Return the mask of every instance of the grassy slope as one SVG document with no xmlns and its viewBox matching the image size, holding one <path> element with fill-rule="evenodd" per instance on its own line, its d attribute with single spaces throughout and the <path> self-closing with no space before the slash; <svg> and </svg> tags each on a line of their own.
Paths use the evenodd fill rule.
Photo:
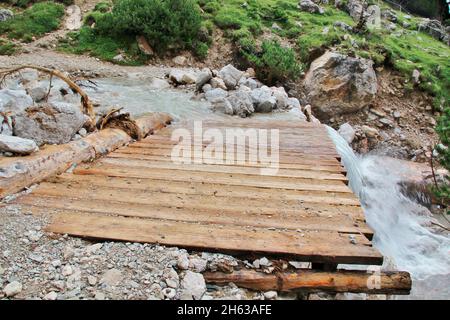
<svg viewBox="0 0 450 320">
<path fill-rule="evenodd" d="M 413 70 L 417 69 L 422 73 L 423 81 L 421 87 L 436 96 L 439 104 L 443 99 L 448 100 L 450 89 L 450 48 L 444 44 L 423 33 L 416 32 L 419 18 L 406 19 L 404 13 L 396 12 L 398 19 L 396 32 L 391 32 L 384 29 L 376 30 L 366 35 L 355 35 L 333 27 L 335 21 L 342 21 L 352 26 L 356 24 L 348 14 L 331 6 L 324 6 L 326 12 L 322 15 L 302 12 L 297 9 L 298 0 L 248 0 L 248 7 L 243 7 L 241 0 L 199 0 L 200 4 L 206 13 L 207 18 L 226 31 L 226 35 L 238 43 L 248 44 L 249 41 L 255 41 L 260 35 L 263 28 L 269 28 L 272 32 L 289 41 L 296 51 L 302 63 L 308 63 L 310 55 L 314 48 L 327 47 L 334 47 L 339 51 L 373 59 L 377 65 L 390 64 L 403 73 L 406 79 L 410 79 Z M 275 21 L 283 30 L 276 30 L 271 28 Z M 403 28 L 403 22 L 410 23 L 408 29 Z M 400 31 L 405 33 L 399 36 L 395 34 Z M 323 32 L 326 27 L 329 32 Z"/>
</svg>

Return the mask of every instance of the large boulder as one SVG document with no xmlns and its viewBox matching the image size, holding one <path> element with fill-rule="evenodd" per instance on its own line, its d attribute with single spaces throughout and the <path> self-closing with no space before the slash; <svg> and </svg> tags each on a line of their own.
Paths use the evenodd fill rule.
<svg viewBox="0 0 450 320">
<path fill-rule="evenodd" d="M 240 71 L 230 64 L 228 64 L 219 71 L 219 76 L 224 82 L 226 86 L 229 90 L 231 90 L 235 89 L 240 80 L 244 73 L 244 72 Z"/>
<path fill-rule="evenodd" d="M 12 11 L 8 9 L 0 9 L 0 22 L 2 22 L 11 19 L 14 15 Z"/>
<path fill-rule="evenodd" d="M 35 142 L 32 140 L 8 135 L 0 134 L 0 152 L 10 152 L 16 154 L 25 155 L 33 153 L 39 149 Z"/>
<path fill-rule="evenodd" d="M 437 20 L 423 19 L 420 23 L 418 27 L 419 31 L 425 32 L 426 33 L 438 40 L 450 45 L 450 36 L 445 27 Z"/>
<path fill-rule="evenodd" d="M 272 96 L 272 91 L 269 87 L 265 86 L 260 87 L 262 88 L 257 88 L 252 91 L 251 93 L 251 97 L 254 104 L 255 110 L 257 112 L 267 113 L 272 112 L 272 110 L 276 108 L 276 104 L 277 102 L 276 97 Z"/>
<path fill-rule="evenodd" d="M 197 74 L 196 81 L 196 90 L 199 91 L 200 91 L 201 88 L 212 79 L 212 73 L 210 69 L 206 68 L 201 71 L 201 72 Z"/>
<path fill-rule="evenodd" d="M 10 112 L 13 114 L 22 112 L 25 109 L 33 104 L 33 99 L 27 94 L 25 90 L 18 90 L 2 89 L 0 92 L 0 112 L 7 113 L 5 112 Z"/>
<path fill-rule="evenodd" d="M 303 11 L 311 13 L 317 13 L 322 14 L 324 13 L 324 9 L 312 1 L 310 0 L 300 0 L 299 5 L 298 5 L 300 10 Z"/>
<path fill-rule="evenodd" d="M 184 71 L 177 69 L 172 69 L 169 75 L 169 78 L 173 83 L 183 85 L 196 83 L 196 77 L 192 73 Z"/>
<path fill-rule="evenodd" d="M 376 95 L 377 91 L 377 80 L 372 61 L 367 59 L 350 57 L 334 52 L 328 51 L 312 63 L 305 77 L 304 84 L 308 101 L 313 107 L 313 111 L 321 118 L 327 118 L 339 114 L 354 112 L 359 110 L 368 105 Z"/>
<path fill-rule="evenodd" d="M 230 94 L 228 98 L 227 98 L 231 105 L 233 109 L 233 114 L 237 115 L 244 118 L 250 115 L 255 112 L 252 99 L 251 96 L 251 92 L 242 90 L 238 90 L 231 93 Z"/>
<path fill-rule="evenodd" d="M 69 142 L 74 135 L 78 132 L 85 122 L 85 118 L 79 106 L 61 102 L 57 103 L 44 103 L 29 107 L 14 117 L 14 135 L 24 138 L 33 139 L 38 145 L 47 144 L 60 144 Z"/>
<path fill-rule="evenodd" d="M 346 6 L 347 11 L 354 20 L 359 21 L 361 14 L 364 10 L 364 7 L 361 1 L 359 0 L 348 0 L 348 2 Z"/>
<path fill-rule="evenodd" d="M 206 100 L 212 103 L 214 103 L 223 99 L 227 97 L 228 96 L 228 92 L 220 88 L 216 88 L 206 92 L 205 95 Z"/>
<path fill-rule="evenodd" d="M 273 87 L 271 88 L 273 96 L 276 98 L 277 106 L 276 104 L 277 108 L 281 109 L 285 109 L 288 107 L 289 103 L 289 99 L 288 95 L 285 90 L 284 87 Z"/>
</svg>

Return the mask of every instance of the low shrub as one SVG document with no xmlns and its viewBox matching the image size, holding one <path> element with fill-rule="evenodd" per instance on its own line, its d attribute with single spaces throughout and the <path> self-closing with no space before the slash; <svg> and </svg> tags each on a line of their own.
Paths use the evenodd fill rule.
<svg viewBox="0 0 450 320">
<path fill-rule="evenodd" d="M 20 39 L 29 42 L 31 41 L 33 36 L 40 36 L 46 33 L 54 30 L 58 28 L 64 13 L 64 5 L 52 2 L 40 2 L 35 4 L 21 13 L 17 14 L 11 19 L 5 21 L 0 24 L 0 34 L 7 34 L 8 38 L 13 39 Z"/>
</svg>

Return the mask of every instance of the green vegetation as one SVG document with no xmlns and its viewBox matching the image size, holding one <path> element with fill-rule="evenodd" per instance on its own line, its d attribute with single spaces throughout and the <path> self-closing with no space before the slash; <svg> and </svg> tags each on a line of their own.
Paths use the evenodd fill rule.
<svg viewBox="0 0 450 320">
<path fill-rule="evenodd" d="M 436 130 L 440 137 L 441 143 L 436 148 L 439 154 L 438 158 L 441 165 L 445 168 L 450 171 L 450 108 L 448 105 L 444 110 L 443 114 L 440 118 Z M 435 189 L 437 195 L 440 199 L 443 205 L 444 205 L 448 208 L 450 207 L 450 181 L 448 178 L 446 182 Z M 450 209 L 447 210 L 447 214 L 450 214 Z"/>
<path fill-rule="evenodd" d="M 12 55 L 17 52 L 17 47 L 15 44 L 8 40 L 2 39 L 0 37 L 0 55 Z"/>
<path fill-rule="evenodd" d="M 45 1 L 46 0 L 7 0 L 3 2 L 5 2 L 11 5 L 19 7 L 25 8 L 32 5 L 32 4 Z M 60 0 L 56 1 L 52 1 L 61 3 L 65 5 L 70 5 L 74 3 L 74 0 Z"/>
<path fill-rule="evenodd" d="M 144 36 L 155 51 L 160 54 L 188 49 L 192 50 L 199 58 L 205 58 L 208 52 L 209 32 L 206 24 L 202 24 L 202 19 L 198 5 L 194 0 L 118 0 L 113 2 L 112 10 L 107 2 L 98 3 L 95 9 L 85 19 L 86 26 L 76 34 L 71 34 L 69 39 L 61 46 L 63 50 L 79 53 L 87 51 L 103 59 L 110 60 L 121 51 L 127 56 L 127 63 L 133 63 L 142 62 L 143 57 L 139 52 L 135 43 L 136 36 Z M 95 28 L 89 28 L 95 22 Z"/>
<path fill-rule="evenodd" d="M 64 14 L 64 5 L 52 2 L 39 2 L 22 12 L 17 14 L 11 19 L 4 22 L 0 23 L 0 35 L 6 35 L 8 38 L 21 40 L 29 43 L 33 37 L 39 37 L 46 33 L 57 29 Z"/>
<path fill-rule="evenodd" d="M 243 50 L 244 54 L 251 63 L 255 66 L 258 71 L 258 77 L 261 79 L 265 79 L 270 85 L 278 81 L 283 81 L 288 79 L 297 77 L 300 73 L 302 69 L 301 65 L 297 61 L 294 51 L 290 48 L 283 47 L 276 41 L 263 41 L 260 52 L 249 53 L 249 51 Z"/>
</svg>

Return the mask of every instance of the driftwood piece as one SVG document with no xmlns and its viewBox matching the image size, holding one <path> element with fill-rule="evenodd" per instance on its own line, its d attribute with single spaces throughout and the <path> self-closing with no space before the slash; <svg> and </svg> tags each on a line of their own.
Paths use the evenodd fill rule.
<svg viewBox="0 0 450 320">
<path fill-rule="evenodd" d="M 3 83 L 6 77 L 12 74 L 20 71 L 24 69 L 32 69 L 40 71 L 48 74 L 52 77 L 55 76 L 59 78 L 68 84 L 71 89 L 78 93 L 81 97 L 82 111 L 89 116 L 94 124 L 95 118 L 95 113 L 94 108 L 88 97 L 88 95 L 73 81 L 61 72 L 57 70 L 34 65 L 23 65 L 13 68 L 7 69 L 0 71 L 1 81 Z"/>
<path fill-rule="evenodd" d="M 19 191 L 28 186 L 65 171 L 75 164 L 90 160 L 114 150 L 132 141 L 132 138 L 126 133 L 119 129 L 108 128 L 99 132 L 94 133 L 80 140 L 61 145 L 53 146 L 46 146 L 36 153 L 32 155 L 24 157 L 5 157 L 0 160 L 0 200 L 8 195 Z M 161 113 L 153 113 L 140 118 L 135 121 L 143 137 L 163 127 L 171 121 L 171 117 L 167 114 Z"/>
<path fill-rule="evenodd" d="M 409 294 L 411 287 L 411 279 L 409 273 L 405 272 L 381 272 L 376 274 L 368 273 L 364 271 L 340 271 L 330 272 L 310 270 L 303 270 L 294 272 L 290 272 L 267 274 L 252 270 L 240 270 L 232 273 L 210 272 L 204 273 L 205 282 L 221 285 L 225 285 L 231 282 L 240 287 L 254 290 L 263 291 L 275 290 L 282 292 L 296 291 L 309 292 L 315 292 L 322 291 L 335 293 L 344 292 L 376 294 L 400 294 L 405 295 Z"/>
</svg>

